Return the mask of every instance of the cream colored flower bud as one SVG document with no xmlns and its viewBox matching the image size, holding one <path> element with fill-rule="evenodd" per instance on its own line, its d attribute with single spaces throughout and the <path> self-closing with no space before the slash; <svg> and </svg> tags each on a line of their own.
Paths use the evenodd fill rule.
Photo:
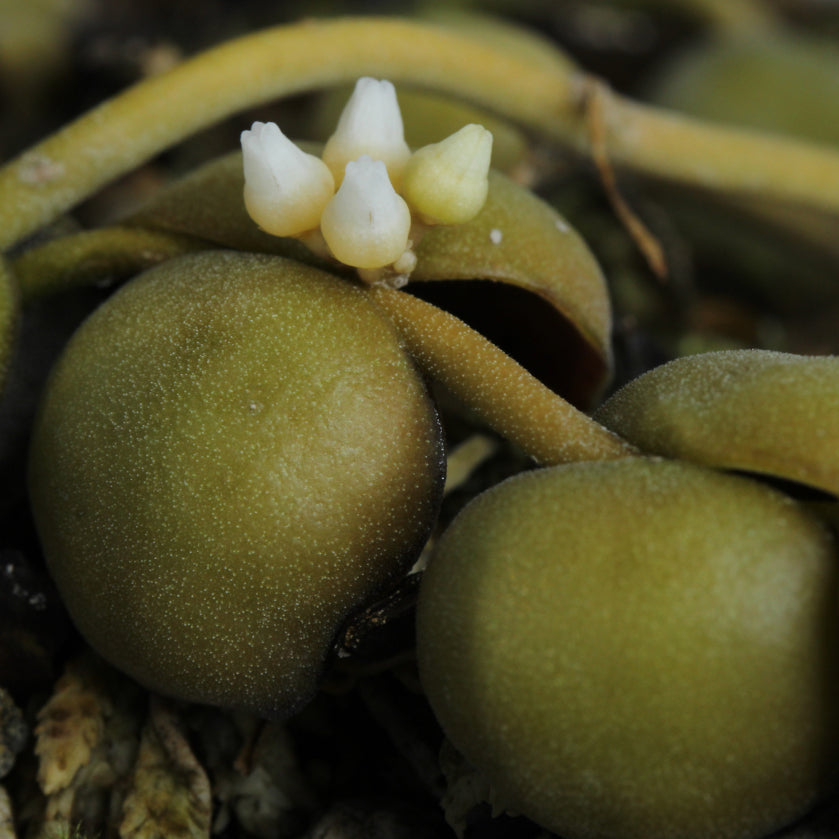
<svg viewBox="0 0 839 839">
<path fill-rule="evenodd" d="M 284 135 L 275 123 L 254 122 L 251 129 L 242 132 L 241 137 L 245 183 L 244 198 L 246 209 L 253 220 L 267 233 L 278 236 L 293 236 L 317 228 L 323 209 L 334 194 L 335 186 L 333 177 L 328 167 L 318 158 L 303 151 Z"/>
<path fill-rule="evenodd" d="M 340 117 L 335 131 L 326 144 L 323 151 L 323 159 L 330 168 L 337 184 L 343 179 L 346 164 L 366 154 L 375 160 L 384 161 L 392 182 L 398 185 L 405 164 L 410 156 L 410 150 L 404 138 L 403 124 L 394 86 L 389 81 L 363 77 L 357 80 L 357 84 Z"/>
<path fill-rule="evenodd" d="M 488 189 L 488 175 L 492 146 L 492 134 L 480 125 L 470 124 L 438 143 L 425 146 L 416 151 L 408 162 L 403 176 L 402 193 L 411 208 L 431 222 L 453 224 L 469 221 L 481 210 L 486 200 Z"/>
<path fill-rule="evenodd" d="M 323 237 L 335 258 L 348 265 L 359 268 L 379 268 L 390 264 L 400 258 L 406 249 L 411 225 L 411 214 L 406 203 L 393 189 L 384 162 L 364 155 L 356 161 L 351 161 L 346 166 L 343 182 L 334 197 L 325 208 L 321 220 L 321 230 Z"/>
</svg>

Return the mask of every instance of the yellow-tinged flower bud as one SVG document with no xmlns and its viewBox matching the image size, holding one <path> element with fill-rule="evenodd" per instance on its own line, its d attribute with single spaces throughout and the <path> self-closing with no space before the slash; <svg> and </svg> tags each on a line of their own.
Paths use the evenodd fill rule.
<svg viewBox="0 0 839 839">
<path fill-rule="evenodd" d="M 328 167 L 317 157 L 307 154 L 286 137 L 275 123 L 254 122 L 251 129 L 242 132 L 241 137 L 245 183 L 244 198 L 246 209 L 253 220 L 267 233 L 278 236 L 293 236 L 317 228 L 323 209 L 334 194 L 335 186 L 333 177 Z"/>
<path fill-rule="evenodd" d="M 402 193 L 412 208 L 428 220 L 435 223 L 456 224 L 469 221 L 481 210 L 486 200 L 488 189 L 488 175 L 492 145 L 492 134 L 480 125 L 470 124 L 440 142 L 422 147 L 409 160 L 403 176 Z"/>
<path fill-rule="evenodd" d="M 325 208 L 321 220 L 321 230 L 323 237 L 335 258 L 350 266 L 367 269 L 384 267 L 399 259 L 406 249 L 411 225 L 411 215 L 407 204 L 395 191 L 390 181 L 384 162 L 372 159 L 369 155 L 363 155 L 358 160 L 347 163 L 343 181 L 338 191 Z"/>
<path fill-rule="evenodd" d="M 410 149 L 405 141 L 402 118 L 393 84 L 389 81 L 363 77 L 357 80 L 357 84 L 340 117 L 335 131 L 326 144 L 323 151 L 323 160 L 329 166 L 337 183 L 341 183 L 347 163 L 365 155 L 384 162 L 392 182 L 398 184 L 405 165 L 410 155 Z"/>
</svg>

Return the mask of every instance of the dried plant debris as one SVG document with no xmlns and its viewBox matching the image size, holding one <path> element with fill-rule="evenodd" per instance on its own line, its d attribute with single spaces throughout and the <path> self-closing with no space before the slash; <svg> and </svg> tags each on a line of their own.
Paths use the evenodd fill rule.
<svg viewBox="0 0 839 839">
<path fill-rule="evenodd" d="M 440 766 L 445 777 L 447 786 L 441 802 L 446 821 L 459 839 L 465 836 L 471 813 L 491 798 L 491 790 L 489 784 L 484 778 L 451 744 L 448 740 L 444 740 L 440 752 Z"/>
<path fill-rule="evenodd" d="M 25 693 L 35 688 L 43 689 L 54 679 L 53 654 L 64 636 L 65 618 L 53 586 L 43 574 L 36 570 L 25 554 L 21 550 L 1 548 L 0 553 L 0 684 L 17 693 Z"/>
<path fill-rule="evenodd" d="M 195 756 L 172 707 L 161 699 L 153 697 L 149 717 L 143 729 L 139 750 L 129 793 L 125 800 L 119 834 L 122 839 L 198 839 L 210 836 L 211 808 L 211 790 L 206 773 Z"/>
<path fill-rule="evenodd" d="M 449 452 L 447 458 L 447 469 L 444 493 L 448 493 L 464 485 L 479 467 L 495 454 L 499 448 L 499 442 L 494 438 L 482 433 L 476 433 L 467 438 Z"/>
<path fill-rule="evenodd" d="M 0 686 L 0 778 L 5 777 L 13 767 L 17 755 L 23 748 L 26 742 L 28 733 L 22 713 L 8 692 Z"/>
<path fill-rule="evenodd" d="M 311 811 L 314 805 L 314 797 L 300 772 L 294 748 L 285 726 L 276 722 L 270 722 L 262 726 L 254 746 L 250 767 L 237 788 L 236 813 L 240 823 L 248 832 L 262 839 L 273 837 L 297 835 L 303 814 Z"/>
<path fill-rule="evenodd" d="M 299 835 L 315 807 L 315 796 L 303 777 L 292 740 L 284 724 L 277 722 L 266 722 L 248 714 L 231 714 L 207 708 L 193 708 L 189 715 L 205 764 L 210 775 L 217 807 L 213 823 L 213 833 L 227 832 L 234 823 L 258 839 L 282 839 Z"/>
<path fill-rule="evenodd" d="M 35 753 L 39 760 L 38 783 L 45 797 L 42 812 L 35 817 L 34 833 L 38 836 L 66 835 L 78 826 L 87 831 L 109 834 L 119 818 L 127 781 L 134 764 L 144 703 L 139 689 L 93 656 L 85 656 L 69 663 L 64 674 L 57 682 L 52 696 L 39 712 L 35 735 Z"/>
<path fill-rule="evenodd" d="M 177 705 L 146 693 L 91 654 L 71 662 L 36 719 L 34 753 L 38 760 L 37 782 L 39 794 L 17 815 L 28 836 L 43 839 L 73 836 L 94 836 L 100 839 L 197 839 L 224 832 L 267 839 L 301 836 L 315 809 L 315 796 L 304 781 L 290 737 L 282 723 L 267 723 L 257 718 L 194 705 Z"/>
<path fill-rule="evenodd" d="M 8 793 L 4 787 L 0 785 L 0 839 L 16 839 L 13 820 L 12 803 Z"/>
</svg>

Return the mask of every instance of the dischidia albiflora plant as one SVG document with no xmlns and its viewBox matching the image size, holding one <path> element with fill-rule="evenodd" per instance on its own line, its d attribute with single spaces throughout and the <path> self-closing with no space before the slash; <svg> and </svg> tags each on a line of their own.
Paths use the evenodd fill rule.
<svg viewBox="0 0 839 839">
<path fill-rule="evenodd" d="M 567 837 L 756 837 L 789 823 L 830 790 L 839 753 L 835 543 L 814 510 L 754 478 L 760 474 L 839 494 L 837 362 L 755 351 L 709 354 L 636 380 L 589 417 L 611 374 L 611 311 L 601 270 L 570 221 L 510 179 L 489 169 L 492 136 L 472 120 L 450 136 L 413 151 L 406 145 L 394 87 L 383 76 L 472 100 L 552 142 L 602 160 L 604 136 L 612 161 L 674 183 L 837 214 L 839 161 L 833 151 L 690 121 L 619 97 L 560 55 L 408 21 L 355 18 L 278 27 L 219 47 L 116 97 L 0 169 L 0 231 L 8 250 L 115 176 L 216 119 L 281 95 L 361 79 L 326 145 L 299 147 L 271 123 L 258 122 L 242 133 L 242 149 L 202 167 L 113 225 L 58 237 L 7 253 L 0 264 L 0 365 L 8 364 L 17 311 L 37 297 L 115 276 L 127 280 L 79 328 L 55 365 L 32 430 L 28 486 L 43 552 L 72 619 L 94 650 L 147 688 L 180 699 L 286 719 L 316 695 L 346 621 L 403 580 L 433 533 L 446 478 L 445 423 L 462 412 L 505 437 L 538 465 L 474 498 L 438 541 L 419 587 L 417 654 L 422 686 L 447 736 L 489 782 L 498 808 L 508 807 Z M 519 304 L 525 297 L 553 336 L 538 377 L 441 305 L 425 302 L 419 292 L 459 284 L 467 321 L 489 282 Z M 526 350 L 532 330 L 509 319 Z M 754 422 L 733 433 L 746 406 Z"/>
<path fill-rule="evenodd" d="M 40 536 L 52 573 L 78 629 L 96 650 L 148 688 L 184 699 L 286 717 L 314 695 L 343 621 L 406 574 L 429 537 L 439 506 L 446 469 L 440 419 L 389 294 L 427 274 L 452 250 L 448 230 L 472 257 L 491 252 L 501 280 L 551 285 L 550 252 L 563 249 L 583 272 L 583 284 L 596 299 L 591 332 L 577 339 L 601 363 L 592 390 L 608 368 L 608 305 L 597 263 L 560 217 L 521 188 L 496 176 L 490 197 L 491 133 L 475 123 L 412 153 L 406 144 L 395 88 L 390 82 L 362 76 L 319 156 L 301 148 L 272 123 L 257 122 L 241 134 L 242 154 L 212 164 L 138 214 L 143 227 L 160 228 L 186 188 L 192 200 L 212 205 L 218 186 L 243 217 L 247 236 L 262 235 L 281 254 L 300 241 L 308 255 L 304 261 L 243 248 L 220 250 L 196 245 L 207 232 L 191 227 L 185 253 L 140 274 L 106 300 L 78 329 L 54 369 L 35 427 L 29 480 Z M 483 338 L 435 307 L 404 295 L 408 320 L 440 339 L 447 327 L 486 358 L 461 365 L 473 379 L 453 387 L 477 389 L 492 364 L 508 364 L 496 375 L 560 410 L 584 431 L 577 444 L 621 457 L 632 448 L 545 388 Z M 495 242 L 491 232 L 502 226 L 514 243 L 516 228 L 498 210 L 511 204 L 534 216 L 544 243 L 540 273 Z M 447 340 L 445 345 L 456 359 L 465 355 Z"/>
</svg>

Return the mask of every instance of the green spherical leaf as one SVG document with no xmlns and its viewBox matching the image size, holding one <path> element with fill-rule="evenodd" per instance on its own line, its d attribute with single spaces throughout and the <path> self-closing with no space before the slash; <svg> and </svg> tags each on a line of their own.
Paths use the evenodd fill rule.
<svg viewBox="0 0 839 839">
<path fill-rule="evenodd" d="M 391 325 L 361 290 L 317 270 L 278 257 L 208 252 L 170 261 L 127 284 L 94 313 L 74 336 L 51 377 L 34 431 L 30 473 L 32 504 L 48 564 L 75 623 L 96 650 L 149 688 L 183 699 L 286 715 L 312 695 L 333 638 L 344 619 L 406 570 L 423 544 L 435 515 L 442 476 L 442 444 L 438 422 L 424 385 Z"/>
<path fill-rule="evenodd" d="M 839 495 L 839 356 L 812 357 L 758 350 L 735 350 L 688 356 L 660 366 L 630 382 L 607 401 L 595 414 L 597 420 L 646 452 L 724 468 L 748 471 L 798 482 Z"/>
<path fill-rule="evenodd" d="M 835 547 L 826 530 L 789 498 L 754 481 L 683 463 L 636 458 L 608 463 L 577 464 L 522 474 L 490 490 L 465 507 L 441 540 L 422 582 L 418 611 L 418 651 L 421 680 L 448 737 L 484 775 L 501 803 L 568 839 L 738 839 L 764 836 L 802 814 L 833 783 L 839 753 L 839 623 Z"/>
</svg>

